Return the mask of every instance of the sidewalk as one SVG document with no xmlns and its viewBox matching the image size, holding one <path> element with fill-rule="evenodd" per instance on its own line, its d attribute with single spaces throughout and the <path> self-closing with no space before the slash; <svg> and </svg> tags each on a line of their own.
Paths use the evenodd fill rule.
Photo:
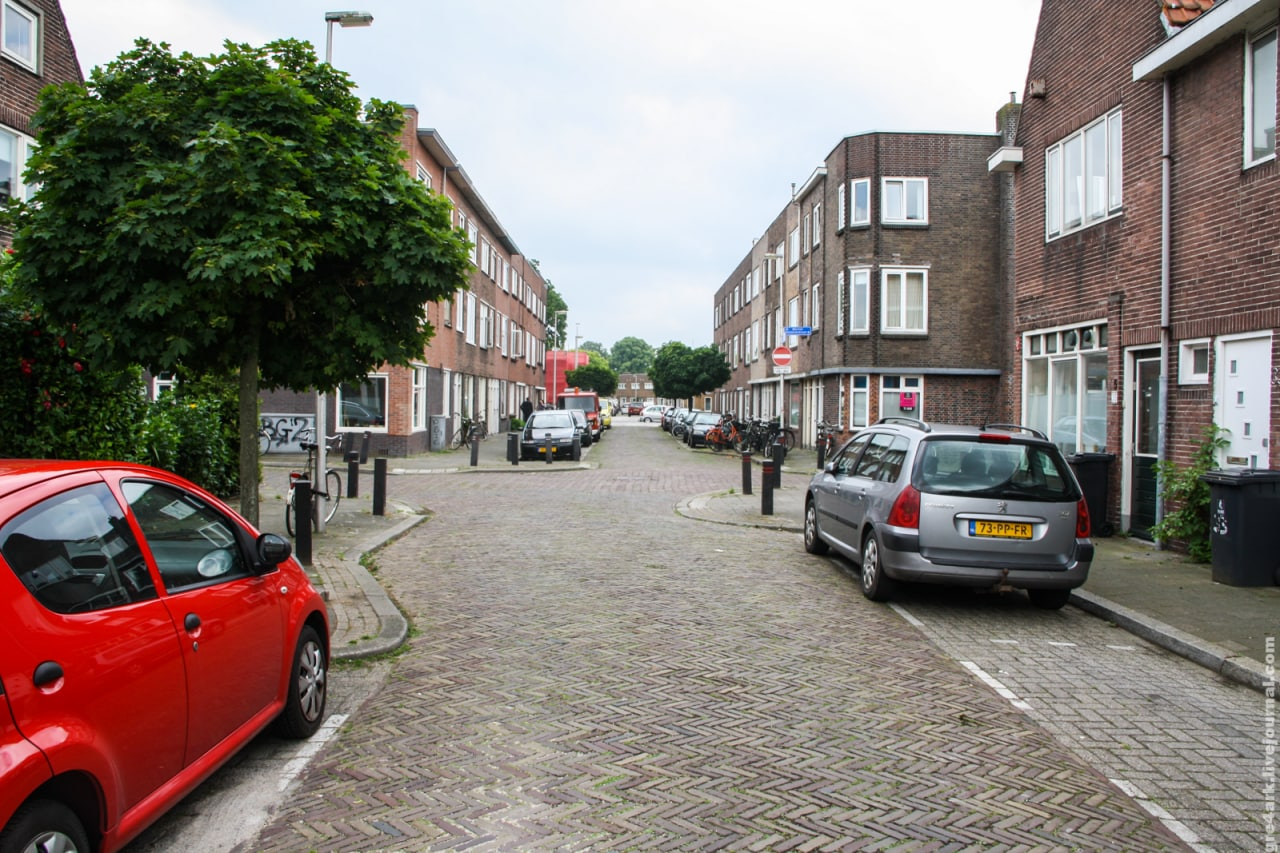
<svg viewBox="0 0 1280 853">
<path fill-rule="evenodd" d="M 1263 662 L 1266 638 L 1280 634 L 1280 587 L 1233 587 L 1212 582 L 1210 565 L 1191 563 L 1179 554 L 1157 550 L 1148 543 L 1119 536 L 1095 538 L 1096 554 L 1087 584 L 1073 593 L 1071 604 L 1250 688 L 1261 691 L 1269 680 Z M 359 498 L 344 498 L 326 532 L 314 538 L 311 575 L 327 596 L 331 612 L 333 657 L 338 660 L 365 657 L 391 651 L 404 641 L 408 624 L 361 561 L 426 518 L 389 499 L 383 516 L 372 515 L 373 461 L 362 467 Z M 736 489 L 687 497 L 676 506 L 681 515 L 706 522 L 768 528 L 800 534 L 802 527 L 804 494 L 810 471 L 786 468 L 782 487 L 773 492 L 773 515 L 763 515 L 759 485 L 751 496 Z M 579 463 L 559 461 L 552 464 L 524 461 L 514 466 L 507 458 L 503 435 L 481 442 L 475 467 L 467 449 L 388 460 L 388 475 L 471 475 L 578 470 L 591 466 L 589 454 Z M 264 482 L 261 488 L 261 528 L 283 532 L 283 497 L 287 488 L 287 472 L 302 466 L 303 457 L 273 454 L 263 458 Z"/>
</svg>

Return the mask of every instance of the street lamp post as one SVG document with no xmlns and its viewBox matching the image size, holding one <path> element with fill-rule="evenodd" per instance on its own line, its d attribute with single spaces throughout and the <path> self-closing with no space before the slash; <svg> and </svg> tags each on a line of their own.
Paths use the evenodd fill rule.
<svg viewBox="0 0 1280 853">
<path fill-rule="evenodd" d="M 775 411 L 780 417 L 784 412 L 786 394 L 785 375 L 779 375 L 778 379 L 777 394 L 778 398 L 775 402 Z M 784 327 L 787 321 L 788 313 L 788 307 L 786 303 L 785 280 L 785 271 L 780 281 L 779 292 L 779 314 L 783 319 Z M 766 251 L 763 256 L 764 262 L 781 262 L 784 256 L 780 254 Z M 784 328 L 782 341 L 786 341 L 789 345 Z M 780 342 L 775 340 L 774 347 Z M 778 332 L 775 328 L 775 337 Z"/>
<path fill-rule="evenodd" d="M 327 419 L 327 393 L 318 390 L 316 398 L 316 423 L 314 441 L 317 447 L 316 454 L 316 469 L 312 476 L 312 487 L 318 489 L 325 482 L 323 473 L 327 467 L 327 447 L 325 441 L 325 431 Z M 372 25 L 373 19 L 372 13 L 357 11 L 337 11 L 324 13 L 327 29 L 325 64 L 332 65 L 333 26 L 336 22 L 342 27 L 366 27 Z M 315 516 L 314 522 L 318 532 L 323 532 L 327 510 L 325 497 L 320 497 L 312 503 Z"/>
<path fill-rule="evenodd" d="M 554 359 L 553 367 L 552 382 L 550 389 L 551 401 L 554 405 L 556 392 L 556 381 L 560 364 L 560 358 Z M 563 341 L 557 322 L 552 327 L 555 332 L 557 340 L 563 354 Z M 563 316 L 567 316 L 568 310 L 557 310 L 554 315 L 557 319 Z"/>
</svg>

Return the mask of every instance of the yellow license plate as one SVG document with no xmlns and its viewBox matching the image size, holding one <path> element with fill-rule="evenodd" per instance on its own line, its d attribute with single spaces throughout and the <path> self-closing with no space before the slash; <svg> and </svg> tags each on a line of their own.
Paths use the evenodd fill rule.
<svg viewBox="0 0 1280 853">
<path fill-rule="evenodd" d="M 980 537 L 1020 539 L 1032 539 L 1032 525 L 1028 523 L 998 522 L 991 521 L 971 520 L 969 524 L 969 532 L 971 536 Z"/>
</svg>

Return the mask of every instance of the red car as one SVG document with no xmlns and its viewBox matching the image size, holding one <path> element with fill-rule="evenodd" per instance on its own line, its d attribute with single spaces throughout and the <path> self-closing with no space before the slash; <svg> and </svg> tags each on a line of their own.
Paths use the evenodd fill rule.
<svg viewBox="0 0 1280 853">
<path fill-rule="evenodd" d="M 0 787 L 0 851 L 48 850 L 111 853 L 132 839 L 272 723 L 284 736 L 309 737 L 323 722 L 327 693 L 329 629 L 325 604 L 281 536 L 259 533 L 221 501 L 181 478 L 153 468 L 120 463 L 0 460 Z"/>
<path fill-rule="evenodd" d="M 644 408 L 644 404 L 641 402 L 632 402 L 627 404 L 626 414 L 629 416 L 636 416 L 641 414 Z"/>
</svg>

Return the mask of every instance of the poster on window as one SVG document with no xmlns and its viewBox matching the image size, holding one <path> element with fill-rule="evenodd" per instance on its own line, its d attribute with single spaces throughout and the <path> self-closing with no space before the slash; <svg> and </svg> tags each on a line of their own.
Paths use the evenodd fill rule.
<svg viewBox="0 0 1280 853">
<path fill-rule="evenodd" d="M 916 409 L 916 392 L 900 392 L 899 407 L 902 412 L 914 412 Z"/>
</svg>

